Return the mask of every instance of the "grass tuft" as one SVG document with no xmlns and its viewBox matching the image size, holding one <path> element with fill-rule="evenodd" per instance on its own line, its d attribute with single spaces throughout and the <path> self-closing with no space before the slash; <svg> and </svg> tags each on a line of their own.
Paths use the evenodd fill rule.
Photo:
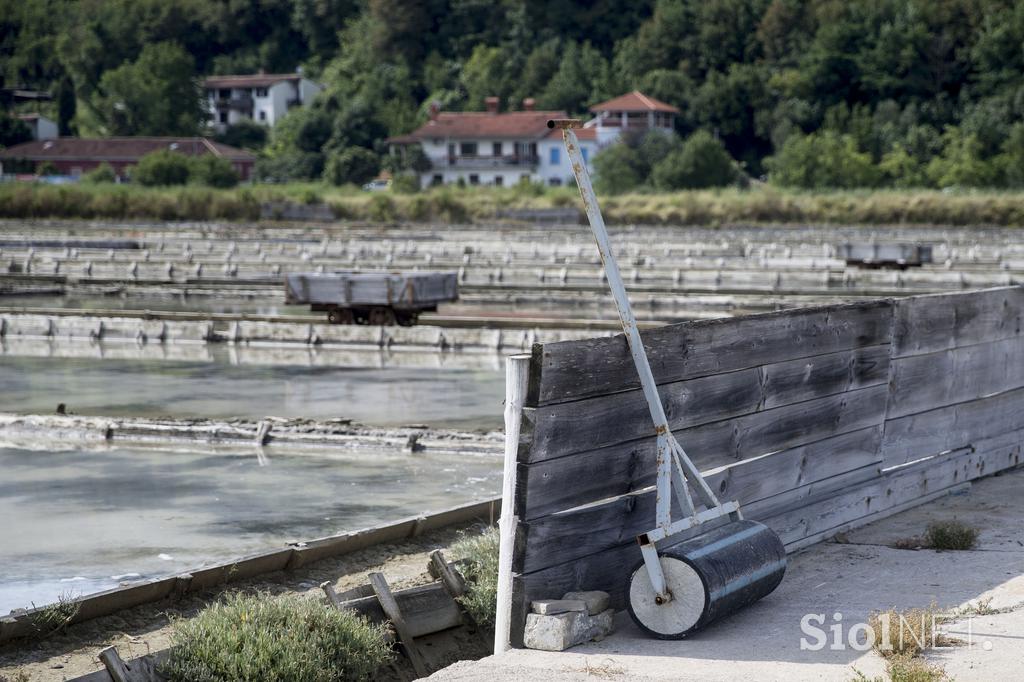
<svg viewBox="0 0 1024 682">
<path fill-rule="evenodd" d="M 281 682 L 330 682 L 369 679 L 390 659 L 390 648 L 384 637 L 384 626 L 372 626 L 361 616 L 294 595 L 278 597 L 261 594 L 248 595 L 236 593 L 205 609 L 194 618 L 177 620 L 174 624 L 172 656 L 162 671 L 173 682 L 220 682 L 250 680 L 275 680 Z"/>
<path fill-rule="evenodd" d="M 488 527 L 481 533 L 468 533 L 453 544 L 450 551 L 455 560 L 461 560 L 460 570 L 467 581 L 467 592 L 459 600 L 480 627 L 493 627 L 495 622 L 499 547 L 499 536 L 497 527 Z"/>
<path fill-rule="evenodd" d="M 929 524 L 924 537 L 925 546 L 939 550 L 970 550 L 976 546 L 979 530 L 954 519 L 950 521 L 933 522 Z"/>
<path fill-rule="evenodd" d="M 67 627 L 78 613 L 80 605 L 73 594 L 63 593 L 58 596 L 57 601 L 44 607 L 33 616 L 32 624 L 38 636 L 45 637 L 63 630 Z"/>
<path fill-rule="evenodd" d="M 855 675 L 852 682 L 944 682 L 950 680 L 944 669 L 931 663 L 920 657 L 910 656 L 903 653 L 889 658 L 886 662 L 886 669 L 888 680 L 880 676 L 873 678 L 868 678 L 860 671 L 854 668 Z"/>
<path fill-rule="evenodd" d="M 916 656 L 931 647 L 953 645 L 955 641 L 936 630 L 936 626 L 947 621 L 948 617 L 933 604 L 925 609 L 916 608 L 901 611 L 894 609 L 875 612 L 870 615 L 868 623 L 873 633 L 873 648 L 884 657 L 888 658 L 900 656 Z"/>
</svg>

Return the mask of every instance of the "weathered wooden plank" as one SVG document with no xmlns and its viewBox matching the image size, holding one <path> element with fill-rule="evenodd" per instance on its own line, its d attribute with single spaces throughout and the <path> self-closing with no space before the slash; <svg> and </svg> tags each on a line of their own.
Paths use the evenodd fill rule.
<svg viewBox="0 0 1024 682">
<path fill-rule="evenodd" d="M 674 431 L 776 407 L 884 383 L 888 377 L 889 350 L 886 344 L 861 349 L 834 353 L 660 385 L 659 392 L 670 427 Z M 528 409 L 524 413 L 523 446 L 531 450 L 530 459 L 558 457 L 631 440 L 655 434 L 643 392 L 636 390 Z"/>
<path fill-rule="evenodd" d="M 843 305 L 816 307 L 716 320 L 688 322 L 641 332 L 655 379 L 659 384 L 851 349 L 889 343 L 892 319 L 892 301 L 879 300 Z M 624 336 L 618 336 L 582 341 L 534 346 L 527 405 L 534 406 L 639 388 Z"/>
<path fill-rule="evenodd" d="M 429 674 L 425 663 L 416 645 L 414 636 L 407 626 L 403 613 L 393 595 L 383 574 L 378 572 L 371 572 L 369 576 L 370 581 L 381 607 L 397 633 L 400 642 L 419 679 Z"/>
<path fill-rule="evenodd" d="M 654 484 L 656 477 L 656 458 L 653 438 L 643 441 L 526 465 L 520 465 L 517 493 L 524 520 L 530 521 L 549 514 L 639 490 Z M 788 480 L 795 486 L 834 476 L 843 467 L 851 469 L 880 460 L 881 424 L 778 451 L 759 460 L 746 460 L 739 463 L 705 466 L 704 471 L 709 474 L 722 466 L 729 466 L 720 475 L 715 491 L 723 497 L 751 500 L 770 495 Z M 691 443 L 686 432 L 680 432 L 679 437 L 690 455 L 700 461 L 716 461 L 696 442 Z M 765 476 L 749 473 L 758 472 L 767 465 L 772 470 Z"/>
<path fill-rule="evenodd" d="M 924 412 L 887 420 L 882 444 L 883 466 L 887 468 L 946 451 L 967 447 L 980 440 L 1021 429 L 1024 425 L 1024 388 L 1010 391 L 968 402 L 960 403 Z"/>
<path fill-rule="evenodd" d="M 734 463 L 756 456 L 786 449 L 881 423 L 884 417 L 887 386 L 879 385 L 763 411 L 676 431 L 675 435 L 697 467 L 703 470 Z M 632 456 L 638 467 L 650 454 L 637 448 L 654 447 L 642 441 L 622 444 L 591 453 L 591 464 L 598 473 L 605 459 Z M 520 461 L 524 464 L 523 457 L 538 457 L 544 462 L 548 453 L 532 450 L 520 451 Z M 653 442 L 653 437 L 644 440 Z"/>
<path fill-rule="evenodd" d="M 413 637 L 420 637 L 460 625 L 462 621 L 458 607 L 440 582 L 435 582 L 429 584 L 395 591 L 392 593 L 405 619 L 406 625 Z M 379 622 L 388 619 L 375 595 L 340 602 L 340 608 L 351 609 L 365 616 L 372 621 Z"/>
<path fill-rule="evenodd" d="M 824 493 L 791 511 L 764 517 L 755 509 L 744 509 L 747 517 L 764 522 L 782 535 L 790 552 L 805 546 L 802 540 L 812 532 L 817 539 L 858 526 L 859 520 L 873 521 L 884 516 L 887 510 L 902 510 L 912 503 L 929 499 L 944 490 L 948 490 L 983 473 L 990 474 L 1017 465 L 1020 461 L 1020 444 L 975 453 L 971 452 L 916 463 L 903 469 L 849 488 L 839 498 L 832 492 Z M 598 589 L 610 592 L 612 606 L 618 609 L 625 608 L 625 590 L 627 578 L 641 561 L 635 542 L 627 542 L 611 549 L 572 561 L 515 577 L 514 632 L 521 631 L 530 601 L 581 589 Z M 829 511 L 841 506 L 842 512 Z"/>
<path fill-rule="evenodd" d="M 1024 386 L 1024 335 L 992 342 L 970 345 L 926 354 L 903 357 L 893 361 L 892 384 L 888 415 L 890 419 L 976 399 Z"/>
<path fill-rule="evenodd" d="M 1010 338 L 1020 335 L 1024 318 L 1024 288 L 1016 286 L 959 293 L 947 293 L 898 299 L 895 310 L 895 322 L 893 334 L 894 357 L 901 357 Z"/>
<path fill-rule="evenodd" d="M 864 450 L 859 453 L 830 453 L 829 443 L 823 442 L 812 448 L 800 448 L 748 461 L 710 473 L 706 478 L 721 500 L 739 500 L 746 513 L 764 514 L 770 511 L 803 504 L 803 500 L 822 491 L 862 482 L 881 475 L 877 449 Z M 551 514 L 520 524 L 517 540 L 520 550 L 512 570 L 527 573 L 596 553 L 627 542 L 654 525 L 656 491 L 648 490 L 628 494 L 599 503 Z M 864 430 L 877 447 L 880 426 Z M 800 481 L 809 470 L 816 470 L 819 475 Z M 677 519 L 683 514 L 674 503 L 673 512 Z M 806 461 L 820 460 L 809 468 Z"/>
</svg>

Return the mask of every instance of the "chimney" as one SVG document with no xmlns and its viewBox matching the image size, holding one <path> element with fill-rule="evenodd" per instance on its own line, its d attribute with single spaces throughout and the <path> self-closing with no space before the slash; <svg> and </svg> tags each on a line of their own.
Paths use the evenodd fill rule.
<svg viewBox="0 0 1024 682">
<path fill-rule="evenodd" d="M 436 120 L 439 114 L 441 109 L 441 105 L 439 101 L 435 100 L 430 102 L 429 109 L 429 116 L 430 120 Z"/>
<path fill-rule="evenodd" d="M 522 106 L 524 111 L 534 111 L 535 109 L 536 99 L 529 97 L 522 100 Z"/>
<path fill-rule="evenodd" d="M 485 105 L 487 113 L 492 114 L 496 114 L 498 113 L 500 98 L 495 96 L 490 96 L 485 98 Z"/>
</svg>

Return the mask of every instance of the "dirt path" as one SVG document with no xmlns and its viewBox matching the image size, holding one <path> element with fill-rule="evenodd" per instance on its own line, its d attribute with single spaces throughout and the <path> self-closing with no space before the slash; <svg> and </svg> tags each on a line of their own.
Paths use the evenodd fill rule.
<svg viewBox="0 0 1024 682">
<path fill-rule="evenodd" d="M 333 580 L 339 592 L 366 582 L 366 574 L 371 571 L 384 571 L 392 587 L 399 588 L 431 582 L 426 570 L 429 553 L 435 549 L 448 547 L 466 527 L 444 529 L 402 542 L 377 546 L 340 557 L 327 559 L 291 572 L 279 572 L 177 599 L 168 599 L 76 625 L 40 641 L 13 642 L 0 648 L 0 682 L 6 677 L 20 682 L 26 678 L 32 682 L 63 681 L 101 669 L 102 665 L 96 657 L 102 649 L 114 644 L 123 658 L 134 657 L 168 647 L 170 643 L 172 618 L 189 618 L 224 592 L 239 590 L 259 590 L 272 594 L 297 593 L 319 598 L 323 596 L 319 586 L 325 580 Z"/>
</svg>

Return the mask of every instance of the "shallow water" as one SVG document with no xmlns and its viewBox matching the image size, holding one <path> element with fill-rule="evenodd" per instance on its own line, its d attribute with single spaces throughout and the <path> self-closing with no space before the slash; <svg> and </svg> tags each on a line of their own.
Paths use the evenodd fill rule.
<svg viewBox="0 0 1024 682">
<path fill-rule="evenodd" d="M 302 540 L 365 527 L 494 495 L 501 488 L 501 461 L 494 456 L 405 455 L 362 448 L 355 452 L 300 452 L 271 446 L 259 458 L 254 450 L 168 450 L 126 448 L 45 452 L 0 447 L 0 612 L 53 602 L 59 595 L 79 595 L 115 587 L 120 582 L 167 575 Z"/>
<path fill-rule="evenodd" d="M 63 402 L 70 412 L 86 415 L 203 417 L 215 418 L 250 417 L 350 418 L 363 423 L 383 426 L 422 423 L 437 427 L 494 428 L 502 424 L 503 374 L 497 370 L 399 367 L 369 368 L 232 365 L 226 362 L 180 362 L 168 360 L 146 360 L 0 356 L 0 412 L 51 413 Z"/>
</svg>

